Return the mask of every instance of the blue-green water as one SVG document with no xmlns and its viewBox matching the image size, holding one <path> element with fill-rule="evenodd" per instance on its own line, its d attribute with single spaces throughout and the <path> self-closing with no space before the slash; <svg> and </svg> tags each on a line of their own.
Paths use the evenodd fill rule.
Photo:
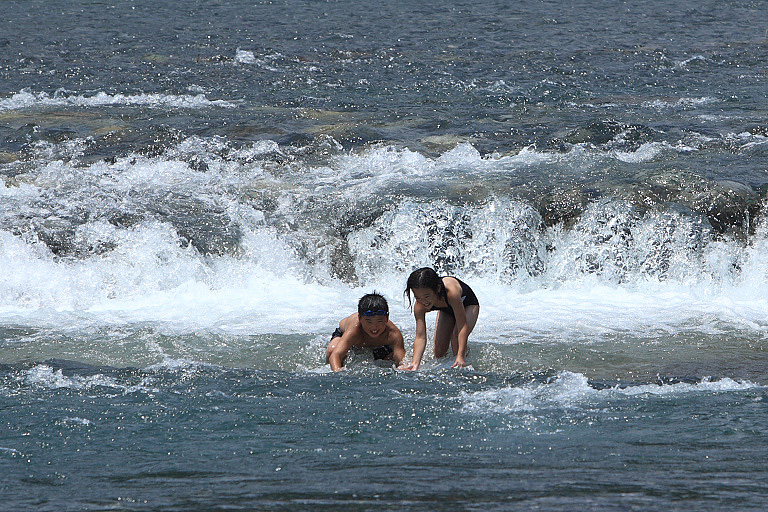
<svg viewBox="0 0 768 512">
<path fill-rule="evenodd" d="M 768 185 L 768 5 L 765 1 L 613 3 L 479 0 L 471 3 L 357 2 L 1 2 L 0 35 L 0 511 L 106 510 L 435 510 L 744 511 L 765 509 L 768 408 L 768 234 L 763 206 Z M 429 356 L 416 374 L 375 364 L 367 352 L 352 353 L 343 372 L 331 374 L 323 358 L 330 334 L 365 292 L 383 292 L 411 353 L 415 325 L 402 293 L 409 271 L 427 264 L 469 282 L 479 297 L 482 313 L 470 340 L 470 369 L 451 370 Z"/>
<path fill-rule="evenodd" d="M 9 509 L 301 510 L 567 510 L 578 506 L 593 510 L 760 510 L 766 494 L 765 388 L 728 381 L 604 388 L 574 374 L 507 374 L 428 372 L 407 375 L 372 369 L 341 376 L 272 371 L 226 370 L 201 367 L 93 373 L 93 369 L 36 365 L 3 372 L 5 433 L 2 463 L 7 476 L 1 485 Z"/>
</svg>

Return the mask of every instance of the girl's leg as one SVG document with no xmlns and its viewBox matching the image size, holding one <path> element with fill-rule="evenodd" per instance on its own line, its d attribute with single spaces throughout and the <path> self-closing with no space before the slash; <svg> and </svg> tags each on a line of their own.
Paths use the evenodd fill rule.
<svg viewBox="0 0 768 512">
<path fill-rule="evenodd" d="M 465 307 L 466 319 L 470 334 L 472 332 L 476 324 L 479 314 L 479 305 L 471 305 Z M 454 325 L 451 338 L 451 347 L 454 355 L 457 355 L 458 351 L 458 328 Z M 467 351 L 470 349 L 467 346 Z"/>
<path fill-rule="evenodd" d="M 455 324 L 455 320 L 453 316 L 442 311 L 439 310 L 435 330 L 434 353 L 435 358 L 441 358 L 446 354 L 451 343 L 451 335 L 454 329 Z"/>
</svg>

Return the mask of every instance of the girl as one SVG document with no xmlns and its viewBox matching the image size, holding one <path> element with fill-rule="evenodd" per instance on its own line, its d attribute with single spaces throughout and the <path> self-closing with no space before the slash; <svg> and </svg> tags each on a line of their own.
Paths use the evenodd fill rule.
<svg viewBox="0 0 768 512">
<path fill-rule="evenodd" d="M 422 268 L 415 271 L 409 276 L 404 294 L 412 305 L 411 291 L 416 301 L 413 311 L 416 322 L 416 334 L 414 342 L 414 350 L 412 363 L 403 369 L 415 370 L 419 368 L 426 345 L 426 337 L 427 333 L 425 316 L 426 312 L 439 311 L 435 329 L 434 352 L 435 359 L 445 355 L 448 349 L 449 343 L 456 358 L 452 367 L 465 367 L 468 338 L 476 323 L 479 312 L 479 301 L 469 285 L 454 277 L 441 277 L 431 268 Z"/>
</svg>

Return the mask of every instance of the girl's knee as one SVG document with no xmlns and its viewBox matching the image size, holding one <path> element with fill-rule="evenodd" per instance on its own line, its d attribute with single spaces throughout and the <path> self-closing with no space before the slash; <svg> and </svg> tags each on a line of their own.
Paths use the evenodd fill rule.
<svg viewBox="0 0 768 512">
<path fill-rule="evenodd" d="M 436 341 L 434 348 L 434 357 L 436 358 L 440 358 L 444 356 L 447 352 L 450 345 L 448 342 L 442 343 L 437 343 Z"/>
</svg>

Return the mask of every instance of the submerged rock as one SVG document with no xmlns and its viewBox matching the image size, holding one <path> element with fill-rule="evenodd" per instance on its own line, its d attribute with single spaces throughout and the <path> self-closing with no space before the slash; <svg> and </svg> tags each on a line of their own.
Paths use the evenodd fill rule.
<svg viewBox="0 0 768 512">
<path fill-rule="evenodd" d="M 752 229 L 752 222 L 760 210 L 760 193 L 748 185 L 728 180 L 710 180 L 689 171 L 675 170 L 665 170 L 645 177 L 633 186 L 630 198 L 635 205 L 646 208 L 663 207 L 670 205 L 678 205 L 705 216 L 714 229 L 719 233 L 731 233 L 740 236 L 747 236 Z"/>
<path fill-rule="evenodd" d="M 712 184 L 695 198 L 692 209 L 706 215 L 712 227 L 720 233 L 733 232 L 745 236 L 751 232 L 753 228 L 752 224 L 760 209 L 760 198 L 757 192 L 747 185 L 731 181 L 722 180 Z"/>
<path fill-rule="evenodd" d="M 38 238 L 50 249 L 52 253 L 58 256 L 68 256 L 77 254 L 79 251 L 75 241 L 76 228 L 78 224 L 71 219 L 67 219 L 58 217 L 52 217 L 34 225 L 33 229 Z"/>
<path fill-rule="evenodd" d="M 12 163 L 19 160 L 20 156 L 14 152 L 0 151 L 0 164 Z"/>
<path fill-rule="evenodd" d="M 78 234 L 81 227 L 87 223 L 87 216 L 80 217 L 74 216 L 67 217 L 51 216 L 41 221 L 36 219 L 27 227 L 17 226 L 15 233 L 22 236 L 30 230 L 36 236 L 38 240 L 45 244 L 54 255 L 65 258 L 69 257 L 80 258 L 103 254 L 112 250 L 116 247 L 116 243 L 105 240 L 85 240 Z"/>
<path fill-rule="evenodd" d="M 563 143 L 568 144 L 589 144 L 600 146 L 613 142 L 621 142 L 633 147 L 637 147 L 644 143 L 654 141 L 659 138 L 658 132 L 644 125 L 625 124 L 613 121 L 598 121 L 572 131 L 551 141 L 550 146 L 557 147 Z"/>
<path fill-rule="evenodd" d="M 356 283 L 358 279 L 354 264 L 354 258 L 351 253 L 347 239 L 338 239 L 331 249 L 330 259 L 331 275 L 336 278 L 349 283 Z"/>
<path fill-rule="evenodd" d="M 555 188 L 545 192 L 535 201 L 546 226 L 562 224 L 566 228 L 571 227 L 581 216 L 588 206 L 598 200 L 611 199 L 626 201 L 640 212 L 653 211 L 665 211 L 671 208 L 686 210 L 705 217 L 717 233 L 728 233 L 744 238 L 753 232 L 755 218 L 760 214 L 762 197 L 766 196 L 764 190 L 730 180 L 710 180 L 689 171 L 675 170 L 666 170 L 612 183 L 606 182 L 600 185 L 575 185 L 570 188 Z"/>
<path fill-rule="evenodd" d="M 202 254 L 219 256 L 227 254 L 233 255 L 238 253 L 243 234 L 240 228 L 229 216 L 224 209 L 204 202 L 200 200 L 175 194 L 168 194 L 160 198 L 157 198 L 140 211 L 132 210 L 102 212 L 104 216 L 94 217 L 88 214 L 64 216 L 53 216 L 40 220 L 30 220 L 26 228 L 17 227 L 16 234 L 21 235 L 30 231 L 58 257 L 84 257 L 95 254 L 102 254 L 116 248 L 113 242 L 85 242 L 78 235 L 78 230 L 84 225 L 92 221 L 105 220 L 113 226 L 124 229 L 129 229 L 154 216 L 160 221 L 169 223 L 173 226 L 183 243 L 191 245 Z"/>
<path fill-rule="evenodd" d="M 227 214 L 222 208 L 191 197 L 178 194 L 168 193 L 151 204 L 147 205 L 147 210 L 159 216 L 160 220 L 171 223 L 184 241 L 190 244 L 202 254 L 207 255 L 216 255 L 235 254 L 239 252 L 242 235 L 241 229 Z"/>
<path fill-rule="evenodd" d="M 581 216 L 588 204 L 599 198 L 603 195 L 600 191 L 593 188 L 574 187 L 569 189 L 560 188 L 556 188 L 540 199 L 538 206 L 538 210 L 545 225 L 549 227 L 560 224 L 569 227 Z"/>
</svg>

